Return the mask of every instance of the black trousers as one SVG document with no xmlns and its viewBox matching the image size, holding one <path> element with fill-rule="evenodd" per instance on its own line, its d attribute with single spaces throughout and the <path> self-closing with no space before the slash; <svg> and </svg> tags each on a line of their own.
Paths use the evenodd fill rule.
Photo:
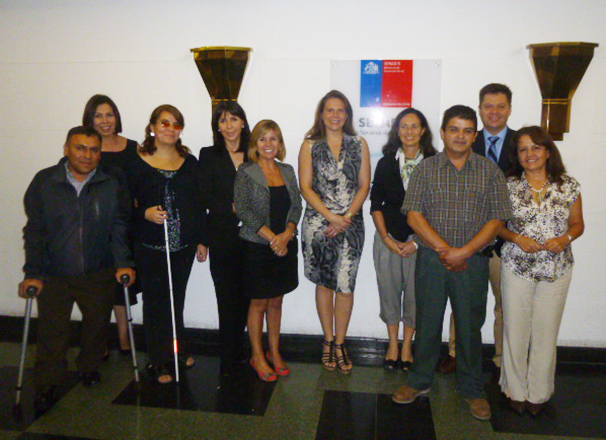
<svg viewBox="0 0 606 440">
<path fill-rule="evenodd" d="M 150 363 L 159 366 L 165 365 L 172 359 L 173 347 L 172 323 L 167 264 L 165 252 L 147 248 L 139 243 L 135 245 L 135 260 L 142 289 L 144 330 Z M 195 246 L 191 245 L 185 249 L 170 253 L 177 336 L 183 335 L 184 325 L 183 317 L 186 289 L 196 250 Z M 181 339 L 180 343 L 179 352 L 187 351 Z"/>
<path fill-rule="evenodd" d="M 45 281 L 43 290 L 37 298 L 38 310 L 37 344 L 35 370 L 36 374 L 36 384 L 40 386 L 59 385 L 67 371 L 68 363 L 66 357 L 69 341 L 69 328 L 72 309 L 75 301 L 82 314 L 81 350 L 76 360 L 78 371 L 82 373 L 89 373 L 98 369 L 101 364 L 107 345 L 107 332 L 113 303 L 115 284 L 114 269 L 105 269 L 95 274 L 82 276 L 52 277 Z"/>
<path fill-rule="evenodd" d="M 221 372 L 227 372 L 233 368 L 235 363 L 244 357 L 243 348 L 250 299 L 244 296 L 244 246 L 244 242 L 238 238 L 238 228 L 219 231 L 220 237 L 214 237 L 214 241 L 221 244 L 210 247 L 210 269 L 214 284 L 218 307 L 220 344 Z"/>
</svg>

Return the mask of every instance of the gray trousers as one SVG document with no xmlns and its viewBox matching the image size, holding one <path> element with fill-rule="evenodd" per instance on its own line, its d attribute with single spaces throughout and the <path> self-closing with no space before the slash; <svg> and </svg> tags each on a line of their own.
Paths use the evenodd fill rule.
<svg viewBox="0 0 606 440">
<path fill-rule="evenodd" d="M 398 325 L 401 320 L 405 326 L 414 328 L 416 311 L 415 302 L 415 286 L 414 275 L 416 259 L 416 253 L 407 258 L 403 258 L 389 250 L 376 231 L 374 239 L 373 256 L 379 292 L 380 304 L 380 318 L 388 325 Z"/>
</svg>

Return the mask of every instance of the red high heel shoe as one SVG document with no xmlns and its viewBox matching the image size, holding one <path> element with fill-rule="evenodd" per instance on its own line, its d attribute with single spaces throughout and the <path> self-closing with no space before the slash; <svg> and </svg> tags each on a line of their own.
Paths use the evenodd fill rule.
<svg viewBox="0 0 606 440">
<path fill-rule="evenodd" d="M 270 354 L 270 353 L 269 349 L 266 353 L 266 358 L 269 363 L 273 365 L 276 372 L 279 376 L 288 376 L 291 372 L 290 368 L 287 365 L 283 367 L 279 367 L 277 369 L 276 367 L 272 360 Z"/>
<path fill-rule="evenodd" d="M 260 380 L 264 381 L 265 382 L 274 382 L 278 379 L 278 375 L 277 373 L 272 371 L 270 372 L 263 373 L 257 369 L 252 358 L 250 360 L 250 364 L 257 374 Z"/>
</svg>

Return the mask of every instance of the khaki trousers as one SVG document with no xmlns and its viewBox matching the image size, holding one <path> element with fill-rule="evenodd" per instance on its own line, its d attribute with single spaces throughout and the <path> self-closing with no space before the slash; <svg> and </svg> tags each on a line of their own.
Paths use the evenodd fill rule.
<svg viewBox="0 0 606 440">
<path fill-rule="evenodd" d="M 572 274 L 572 269 L 554 282 L 535 282 L 523 279 L 513 274 L 511 270 L 504 266 L 502 279 L 503 295 L 504 330 L 503 360 L 500 383 L 502 390 L 507 396 L 516 401 L 528 401 L 537 404 L 546 402 L 554 392 L 554 382 L 558 334 Z"/>
</svg>

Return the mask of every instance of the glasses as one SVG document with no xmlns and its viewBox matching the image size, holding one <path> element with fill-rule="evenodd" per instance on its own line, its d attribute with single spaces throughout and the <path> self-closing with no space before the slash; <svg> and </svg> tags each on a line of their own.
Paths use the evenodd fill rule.
<svg viewBox="0 0 606 440">
<path fill-rule="evenodd" d="M 171 127 L 171 123 L 169 121 L 163 120 L 165 121 L 160 121 L 159 124 L 161 127 L 165 129 Z M 177 122 L 176 122 L 172 124 L 173 129 L 179 131 L 183 129 L 183 125 Z"/>
</svg>

